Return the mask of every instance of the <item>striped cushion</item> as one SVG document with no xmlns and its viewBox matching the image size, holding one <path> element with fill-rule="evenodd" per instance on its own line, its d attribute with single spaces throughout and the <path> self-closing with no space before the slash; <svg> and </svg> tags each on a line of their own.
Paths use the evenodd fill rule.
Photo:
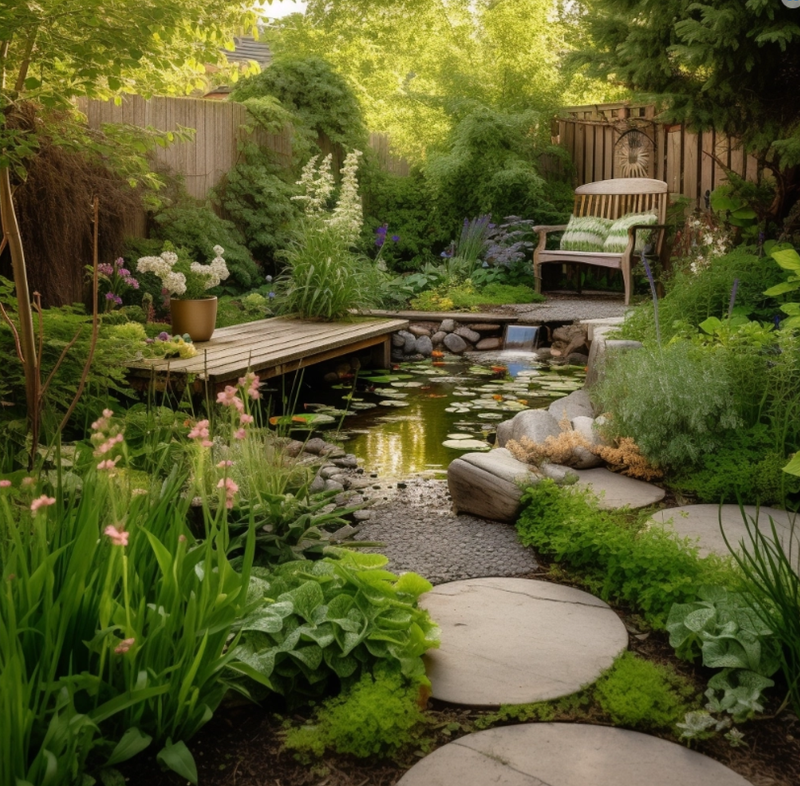
<svg viewBox="0 0 800 786">
<path fill-rule="evenodd" d="M 615 221 L 611 227 L 605 240 L 602 251 L 610 253 L 622 253 L 626 250 L 628 242 L 628 230 L 631 226 L 639 224 L 654 224 L 658 221 L 655 212 L 645 212 L 626 215 Z M 634 251 L 638 253 L 642 251 L 648 240 L 649 231 L 638 231 L 636 235 L 636 243 Z"/>
<path fill-rule="evenodd" d="M 608 219 L 591 216 L 578 217 L 573 215 L 570 219 L 561 239 L 560 249 L 569 251 L 602 252 L 604 242 L 613 222 Z"/>
</svg>

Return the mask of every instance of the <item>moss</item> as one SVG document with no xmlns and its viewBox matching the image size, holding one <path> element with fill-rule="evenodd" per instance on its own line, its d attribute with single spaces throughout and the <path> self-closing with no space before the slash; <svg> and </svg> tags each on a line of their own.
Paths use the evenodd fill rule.
<svg viewBox="0 0 800 786">
<path fill-rule="evenodd" d="M 672 668 L 645 660 L 630 652 L 625 652 L 615 662 L 612 668 L 596 683 L 594 691 L 596 700 L 615 725 L 647 730 L 670 729 L 693 708 L 691 704 L 695 691 L 691 683 L 676 673 Z"/>
<path fill-rule="evenodd" d="M 286 731 L 285 747 L 298 753 L 301 757 L 310 755 L 320 757 L 329 749 L 341 754 L 349 754 L 361 758 L 376 756 L 387 757 L 408 745 L 421 746 L 420 733 L 428 721 L 419 704 L 424 688 L 420 683 L 407 680 L 399 672 L 383 671 L 374 676 L 367 673 L 346 693 L 326 701 L 316 713 L 312 723 Z"/>
</svg>

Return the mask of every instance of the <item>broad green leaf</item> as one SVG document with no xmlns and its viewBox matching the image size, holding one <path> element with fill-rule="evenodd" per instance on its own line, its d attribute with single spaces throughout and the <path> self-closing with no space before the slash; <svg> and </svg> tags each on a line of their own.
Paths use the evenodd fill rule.
<svg viewBox="0 0 800 786">
<path fill-rule="evenodd" d="M 772 252 L 772 257 L 782 268 L 800 272 L 800 256 L 794 249 L 786 249 L 784 250 Z"/>
<path fill-rule="evenodd" d="M 152 740 L 152 736 L 142 733 L 139 729 L 134 727 L 127 730 L 123 735 L 117 744 L 106 762 L 106 766 L 110 766 L 128 760 L 146 748 Z"/>
<path fill-rule="evenodd" d="M 198 778 L 196 764 L 192 755 L 182 740 L 175 743 L 169 737 L 165 746 L 156 756 L 157 761 L 193 784 L 197 784 Z"/>
<path fill-rule="evenodd" d="M 800 452 L 794 455 L 787 465 L 783 467 L 783 471 L 793 475 L 800 476 Z"/>
</svg>

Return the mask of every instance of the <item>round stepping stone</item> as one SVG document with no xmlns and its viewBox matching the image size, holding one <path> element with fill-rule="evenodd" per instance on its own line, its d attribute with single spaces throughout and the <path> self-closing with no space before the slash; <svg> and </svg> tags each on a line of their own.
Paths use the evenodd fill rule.
<svg viewBox="0 0 800 786">
<path fill-rule="evenodd" d="M 665 495 L 665 490 L 653 484 L 631 478 L 608 470 L 603 468 L 581 470 L 573 470 L 579 477 L 578 486 L 589 487 L 599 499 L 599 506 L 604 509 L 618 509 L 626 506 L 635 509 L 654 504 L 662 500 Z"/>
<path fill-rule="evenodd" d="M 748 780 L 713 759 L 674 743 L 641 733 L 617 728 L 582 724 L 550 723 L 534 723 L 493 729 L 468 735 L 440 748 L 416 764 L 398 781 L 398 786 L 544 786 L 639 786 L 645 782 L 648 786 L 751 786 Z"/>
<path fill-rule="evenodd" d="M 720 521 L 731 546 L 741 545 L 750 546 L 751 540 L 738 505 L 699 504 L 665 509 L 655 514 L 651 520 L 662 526 L 671 520 L 671 525 L 676 534 L 698 540 L 698 551 L 702 557 L 713 553 L 723 556 L 730 555 L 720 528 Z M 796 569 L 800 567 L 800 529 L 793 531 L 794 514 L 768 507 L 744 506 L 744 511 L 750 521 L 755 520 L 759 530 L 772 542 L 773 536 L 769 518 L 774 522 L 779 539 L 787 555 L 791 551 Z"/>
<path fill-rule="evenodd" d="M 473 706 L 494 706 L 536 702 L 569 695 L 597 679 L 628 645 L 628 636 L 622 621 L 604 602 L 585 592 L 569 587 L 542 581 L 504 578 L 481 578 L 441 584 L 421 597 L 421 604 L 441 627 L 441 647 L 426 656 L 433 697 L 448 702 Z"/>
</svg>

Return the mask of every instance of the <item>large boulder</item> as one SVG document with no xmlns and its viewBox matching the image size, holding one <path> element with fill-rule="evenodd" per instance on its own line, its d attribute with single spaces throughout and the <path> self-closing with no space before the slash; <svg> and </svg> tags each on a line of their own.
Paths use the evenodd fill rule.
<svg viewBox="0 0 800 786">
<path fill-rule="evenodd" d="M 456 512 L 466 513 L 492 520 L 514 522 L 519 512 L 520 501 L 524 488 L 536 484 L 541 476 L 528 465 L 515 459 L 507 449 L 499 448 L 486 453 L 468 453 L 453 461 L 448 468 L 448 486 Z"/>
<path fill-rule="evenodd" d="M 445 337 L 448 334 L 442 331 L 438 331 L 432 335 L 432 342 L 434 346 L 438 346 L 442 344 Z"/>
<path fill-rule="evenodd" d="M 453 333 L 448 333 L 443 340 L 444 345 L 448 350 L 454 354 L 461 354 L 468 349 L 468 345 L 464 339 Z"/>
<path fill-rule="evenodd" d="M 606 443 L 594 428 L 594 419 L 587 416 L 579 416 L 572 419 L 572 426 L 575 432 L 585 439 L 587 443 L 593 447 L 606 444 Z M 572 449 L 573 466 L 579 469 L 587 469 L 603 465 L 603 460 L 589 449 L 584 447 L 578 446 Z"/>
<path fill-rule="evenodd" d="M 549 405 L 548 410 L 557 422 L 562 420 L 565 416 L 570 421 L 579 416 L 593 417 L 594 412 L 590 397 L 586 391 L 582 389 L 573 392 L 566 396 L 553 402 Z"/>
<path fill-rule="evenodd" d="M 481 351 L 492 351 L 502 349 L 503 345 L 503 339 L 499 337 L 486 337 L 477 342 L 475 349 Z"/>
<path fill-rule="evenodd" d="M 429 357 L 433 350 L 433 345 L 430 337 L 424 335 L 417 338 L 415 344 L 414 353 Z"/>
<path fill-rule="evenodd" d="M 608 340 L 596 334 L 600 331 L 595 331 L 595 339 L 591 342 L 585 386 L 590 387 L 596 384 L 602 378 L 607 358 L 612 355 L 642 348 L 643 344 L 639 341 L 627 340 Z"/>
<path fill-rule="evenodd" d="M 497 431 L 497 443 L 500 447 L 504 447 L 510 439 L 519 441 L 523 436 L 537 443 L 544 443 L 548 436 L 557 437 L 561 432 L 558 422 L 547 410 L 524 410 L 509 421 L 499 424 Z"/>
<path fill-rule="evenodd" d="M 466 326 L 462 326 L 456 329 L 455 334 L 463 338 L 470 343 L 474 344 L 481 340 L 481 335 L 475 331 Z"/>
</svg>

